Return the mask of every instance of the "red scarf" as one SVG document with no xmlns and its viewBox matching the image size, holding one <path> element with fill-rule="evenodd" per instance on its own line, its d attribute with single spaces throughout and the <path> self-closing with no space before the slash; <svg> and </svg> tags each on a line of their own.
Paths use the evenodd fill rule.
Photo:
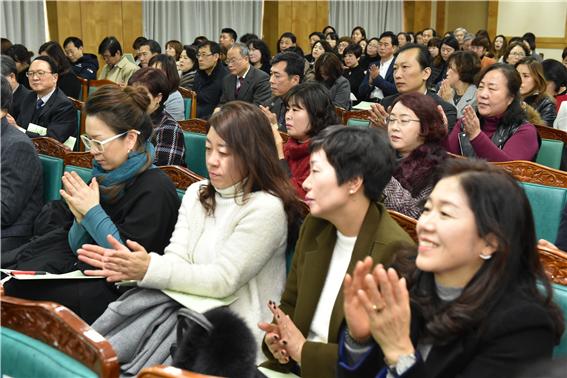
<svg viewBox="0 0 567 378">
<path fill-rule="evenodd" d="M 284 145 L 284 156 L 290 170 L 291 175 L 290 179 L 295 189 L 297 194 L 302 200 L 305 199 L 306 192 L 302 189 L 302 184 L 309 174 L 310 166 L 310 157 L 309 148 L 310 142 L 309 140 L 303 143 L 299 143 L 293 138 L 289 138 L 287 142 Z"/>
</svg>

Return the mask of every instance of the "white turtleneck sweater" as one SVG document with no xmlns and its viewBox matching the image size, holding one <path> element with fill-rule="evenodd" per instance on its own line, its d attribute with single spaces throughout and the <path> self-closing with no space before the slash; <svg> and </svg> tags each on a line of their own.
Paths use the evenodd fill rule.
<svg viewBox="0 0 567 378">
<path fill-rule="evenodd" d="M 257 323 L 261 321 L 270 321 L 272 316 L 267 306 L 268 300 L 279 301 L 284 288 L 286 271 L 285 254 L 287 235 L 287 221 L 282 201 L 278 198 L 265 192 L 253 192 L 244 203 L 242 192 L 237 193 L 235 186 L 217 191 L 215 212 L 211 217 L 207 215 L 198 198 L 199 188 L 208 181 L 201 181 L 190 186 L 187 190 L 182 202 L 174 232 L 163 256 L 150 252 L 151 259 L 147 272 L 138 286 L 159 289 L 168 289 L 198 295 L 219 298 L 234 295 L 239 298 L 229 307 L 245 320 L 257 339 L 259 348 L 264 334 L 258 329 Z"/>
</svg>

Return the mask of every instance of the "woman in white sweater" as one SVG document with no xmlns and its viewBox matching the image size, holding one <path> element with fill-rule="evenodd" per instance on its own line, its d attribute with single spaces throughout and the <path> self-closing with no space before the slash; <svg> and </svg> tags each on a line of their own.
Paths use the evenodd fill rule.
<svg viewBox="0 0 567 378">
<path fill-rule="evenodd" d="M 238 299 L 229 307 L 243 318 L 254 332 L 259 346 L 262 338 L 256 324 L 270 315 L 266 303 L 281 296 L 285 281 L 285 254 L 289 224 L 294 224 L 301 210 L 293 190 L 278 163 L 274 140 L 269 122 L 257 107 L 243 102 L 232 102 L 223 106 L 209 121 L 211 126 L 207 136 L 206 159 L 210 181 L 201 181 L 190 186 L 183 199 L 174 233 L 163 256 L 148 252 L 139 244 L 129 240 L 125 246 L 112 240 L 113 250 L 87 244 L 78 252 L 81 260 L 97 268 L 85 274 L 106 276 L 108 281 L 137 280 L 140 287 L 152 289 L 167 289 L 219 299 L 234 294 Z M 109 325 L 108 318 L 120 311 L 113 308 L 114 303 L 92 326 L 112 341 L 112 336 L 124 339 L 124 328 L 116 324 Z M 113 345 L 123 366 L 138 357 L 121 351 L 122 340 Z M 138 295 L 127 293 L 131 301 Z M 128 301 L 124 296 L 115 303 Z"/>
</svg>

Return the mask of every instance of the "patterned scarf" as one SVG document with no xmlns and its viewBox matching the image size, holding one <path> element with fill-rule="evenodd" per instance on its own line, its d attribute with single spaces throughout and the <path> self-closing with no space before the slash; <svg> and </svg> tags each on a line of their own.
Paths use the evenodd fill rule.
<svg viewBox="0 0 567 378">
<path fill-rule="evenodd" d="M 95 160 L 93 164 L 92 174 L 98 181 L 102 202 L 111 204 L 116 202 L 122 198 L 126 187 L 136 176 L 149 168 L 153 164 L 155 153 L 155 148 L 148 140 L 144 147 L 137 151 L 130 152 L 126 161 L 116 169 L 109 171 L 104 170 Z"/>
</svg>

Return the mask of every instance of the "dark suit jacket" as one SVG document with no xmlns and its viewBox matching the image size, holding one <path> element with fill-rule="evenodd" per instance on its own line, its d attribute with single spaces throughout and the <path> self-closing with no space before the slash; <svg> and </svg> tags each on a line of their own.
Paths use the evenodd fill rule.
<svg viewBox="0 0 567 378">
<path fill-rule="evenodd" d="M 280 308 L 288 314 L 305 337 L 309 334 L 310 328 L 326 278 L 336 240 L 336 229 L 330 222 L 308 215 L 301 229 L 292 264 L 281 301 Z M 389 215 L 383 205 L 370 204 L 355 244 L 347 272 L 352 273 L 355 263 L 370 255 L 376 263 L 390 264 L 400 242 L 414 243 L 407 234 Z M 339 335 L 344 318 L 342 288 L 338 294 L 332 311 L 328 336 L 328 344 L 308 341 L 303 346 L 301 360 L 301 374 L 302 378 L 317 377 L 336 377 Z M 281 366 L 263 344 L 264 353 L 271 359 L 263 365 L 274 370 L 288 370 L 294 368 L 294 362 Z M 345 277 L 335 277 L 342 281 Z"/>
<path fill-rule="evenodd" d="M 287 129 L 285 125 L 285 117 L 286 107 L 281 97 L 272 97 L 269 104 L 269 110 L 276 115 L 276 118 L 278 122 L 278 126 L 280 131 L 287 132 Z"/>
<path fill-rule="evenodd" d="M 269 75 L 262 71 L 250 65 L 250 69 L 245 77 L 237 96 L 236 93 L 236 86 L 237 76 L 231 74 L 224 77 L 222 89 L 222 95 L 219 104 L 220 105 L 230 101 L 237 100 L 244 101 L 258 105 L 268 105 L 271 97 L 271 90 L 269 80 Z"/>
<path fill-rule="evenodd" d="M 373 80 L 372 85 L 369 85 L 370 74 L 368 71 L 359 86 L 358 91 L 360 97 L 359 100 L 366 100 L 370 99 L 370 96 L 375 87 L 377 87 L 381 89 L 385 97 L 392 95 L 397 94 L 397 89 L 395 85 L 393 73 L 395 61 L 395 57 L 388 69 L 384 78 L 379 75 Z M 371 63 L 379 65 L 379 62 L 375 62 Z"/>
<path fill-rule="evenodd" d="M 541 359 L 551 359 L 554 345 L 553 326 L 550 315 L 543 306 L 535 302 L 533 295 L 527 294 L 518 289 L 509 292 L 487 315 L 482 323 L 484 333 L 477 329 L 472 330 L 444 345 L 434 345 L 425 362 L 420 357 L 415 365 L 402 376 L 406 378 L 443 378 L 447 377 L 478 378 L 514 377 L 524 368 Z M 339 378 L 354 378 L 375 377 L 384 367 L 384 356 L 377 345 L 357 364 L 356 368 L 349 368 L 345 361 L 343 340 L 341 340 L 340 351 Z M 418 335 L 423 326 L 421 316 L 412 308 L 410 336 L 414 345 L 417 345 Z"/>
<path fill-rule="evenodd" d="M 19 126 L 27 129 L 30 122 L 47 128 L 47 136 L 55 139 L 63 143 L 71 136 L 78 137 L 77 132 L 77 113 L 71 102 L 60 89 L 56 89 L 47 102 L 41 109 L 35 110 L 38 95 L 34 92 L 29 93 L 22 101 L 21 112 L 16 121 Z M 26 133 L 31 137 L 36 137 L 40 135 L 30 132 Z"/>
<path fill-rule="evenodd" d="M 2 169 L 1 192 L 1 228 L 2 238 L 31 236 L 35 218 L 43 206 L 43 192 L 42 167 L 35 148 L 30 139 L 20 131 L 7 123 L 3 117 L 1 127 L 1 163 Z"/>
<path fill-rule="evenodd" d="M 12 98 L 12 102 L 9 111 L 10 115 L 15 119 L 17 119 L 19 115 L 23 100 L 31 91 L 23 85 L 21 83 L 13 93 Z"/>
<path fill-rule="evenodd" d="M 438 104 L 442 107 L 447 118 L 448 124 L 449 133 L 450 133 L 457 120 L 457 110 L 455 107 L 444 100 L 433 91 L 427 90 L 426 94 L 432 98 Z M 390 96 L 386 97 L 380 102 L 386 110 L 391 106 L 399 94 L 397 94 Z"/>
</svg>

